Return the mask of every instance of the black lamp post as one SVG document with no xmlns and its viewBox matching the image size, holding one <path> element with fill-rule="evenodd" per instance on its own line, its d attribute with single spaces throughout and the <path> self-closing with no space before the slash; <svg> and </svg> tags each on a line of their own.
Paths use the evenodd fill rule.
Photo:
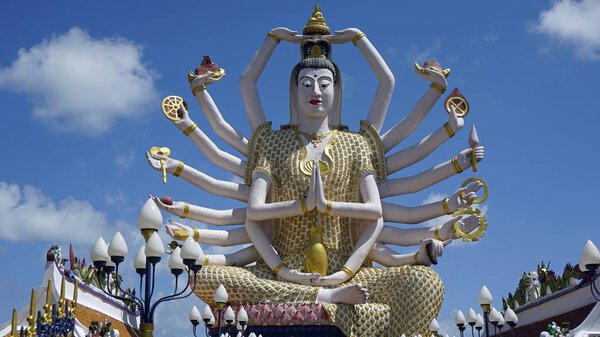
<svg viewBox="0 0 600 337">
<path fill-rule="evenodd" d="M 461 337 L 464 337 L 464 330 L 466 329 L 465 326 L 466 323 L 464 315 L 461 310 L 458 310 L 455 316 L 455 324 L 456 324 L 458 329 L 460 332 Z"/>
<path fill-rule="evenodd" d="M 489 315 L 493 298 L 486 286 L 483 286 L 480 291 L 479 298 L 479 302 L 484 314 L 484 318 L 485 336 L 489 337 L 489 328 L 488 330 Z"/>
<path fill-rule="evenodd" d="M 474 337 L 474 327 L 476 323 L 477 319 L 477 315 L 473 308 L 470 308 L 468 312 L 467 318 L 467 322 L 471 328 L 472 336 L 473 337 Z"/>
<path fill-rule="evenodd" d="M 595 284 L 598 278 L 598 272 L 600 264 L 600 253 L 597 247 L 593 243 L 592 241 L 588 240 L 585 245 L 580 260 L 579 265 L 580 269 L 590 280 L 590 289 L 592 294 L 596 301 L 600 301 L 600 291 Z"/>
<path fill-rule="evenodd" d="M 518 321 L 518 318 L 514 311 L 510 308 L 508 308 L 505 312 L 504 318 L 507 324 L 510 326 L 511 330 L 511 336 L 514 337 L 514 329 Z"/>
</svg>

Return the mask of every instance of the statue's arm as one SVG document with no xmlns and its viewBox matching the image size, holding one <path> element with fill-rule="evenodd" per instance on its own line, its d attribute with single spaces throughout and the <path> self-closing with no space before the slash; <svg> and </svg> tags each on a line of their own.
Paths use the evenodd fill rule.
<svg viewBox="0 0 600 337">
<path fill-rule="evenodd" d="M 441 225 L 434 227 L 412 228 L 408 229 L 389 226 L 385 226 L 378 240 L 381 244 L 390 244 L 402 246 L 413 246 L 418 244 L 425 239 L 433 238 L 437 240 L 444 241 L 453 240 L 458 238 L 454 229 L 455 223 L 457 223 L 463 233 L 470 233 L 479 226 L 479 217 L 475 215 L 471 215 L 465 218 L 459 217 L 453 218 Z"/>
<path fill-rule="evenodd" d="M 164 204 L 158 197 L 151 196 L 151 197 L 158 207 L 172 214 L 182 218 L 188 218 L 213 225 L 221 226 L 225 226 L 244 223 L 246 215 L 246 209 L 244 208 L 228 209 L 224 210 L 216 210 L 209 208 L 199 206 L 180 201 L 175 201 L 170 205 Z"/>
<path fill-rule="evenodd" d="M 304 213 L 302 205 L 304 201 L 300 200 L 293 200 L 270 203 L 266 202 L 269 189 L 270 191 L 271 179 L 268 173 L 260 170 L 256 170 L 253 174 L 253 180 L 248 201 L 248 205 L 246 214 L 248 219 L 255 221 L 260 221 L 278 218 L 297 216 L 303 215 Z"/>
<path fill-rule="evenodd" d="M 172 158 L 161 156 L 152 156 L 150 153 L 146 152 L 146 158 L 151 167 L 157 170 L 161 169 L 160 159 L 164 161 L 167 173 L 175 175 L 178 174 L 181 178 L 210 193 L 246 202 L 248 198 L 249 188 L 248 186 L 228 181 L 219 180 L 212 177 L 185 164 L 181 161 L 176 160 Z M 178 166 L 181 171 L 180 173 L 178 170 Z"/>
<path fill-rule="evenodd" d="M 208 91 L 206 89 L 196 92 L 195 97 L 215 133 L 238 151 L 244 155 L 247 155 L 248 140 L 244 135 L 234 128 L 224 119 L 222 115 Z M 205 86 L 203 82 L 197 83 L 195 79 L 190 85 L 194 90 L 194 86 L 200 85 Z"/>
<path fill-rule="evenodd" d="M 410 112 L 407 117 L 383 134 L 381 138 L 385 152 L 387 152 L 393 148 L 404 139 L 410 135 L 420 124 L 424 118 L 445 90 L 447 86 L 447 82 L 443 74 L 426 70 L 426 74 L 417 73 L 418 76 L 432 82 L 431 86 L 426 91 L 417 102 Z"/>
<path fill-rule="evenodd" d="M 188 112 L 183 105 L 179 111 L 181 114 L 181 119 L 173 122 L 176 127 L 184 133 L 184 135 L 189 136 L 192 140 L 213 164 L 230 172 L 238 176 L 243 177 L 246 163 L 239 158 L 229 153 L 222 150 L 209 138 L 200 129 L 194 121 L 190 119 Z"/>
<path fill-rule="evenodd" d="M 253 246 L 249 246 L 236 251 L 231 253 L 223 254 L 210 254 L 205 256 L 209 265 L 236 266 L 244 266 L 253 262 L 256 262 L 259 258 L 259 254 Z"/>
<path fill-rule="evenodd" d="M 448 122 L 413 146 L 401 150 L 391 155 L 386 158 L 386 166 L 388 174 L 391 174 L 411 165 L 421 160 L 427 156 L 447 140 L 454 136 L 464 125 L 464 119 L 457 116 L 454 110 L 448 115 Z"/>
<path fill-rule="evenodd" d="M 434 239 L 426 239 L 419 243 L 419 250 L 413 253 L 405 254 L 399 254 L 390 248 L 378 242 L 371 251 L 369 255 L 374 261 L 388 267 L 396 267 L 406 265 L 424 265 L 428 266 L 432 263 L 428 256 L 430 255 L 436 259 L 443 254 L 444 243 Z M 428 249 L 430 253 L 426 253 Z"/>
<path fill-rule="evenodd" d="M 464 150 L 455 157 L 458 168 L 454 167 L 451 161 L 447 161 L 432 168 L 412 176 L 403 178 L 391 179 L 379 185 L 379 193 L 382 198 L 401 194 L 414 193 L 450 177 L 463 171 L 467 168 L 471 166 L 471 157 L 473 150 L 469 148 Z M 481 146 L 475 148 L 474 154 L 477 161 L 483 160 L 484 156 L 484 148 Z"/>
<path fill-rule="evenodd" d="M 454 213 L 457 209 L 466 207 L 471 204 L 477 197 L 476 193 L 483 185 L 479 182 L 459 189 L 450 196 L 440 201 L 426 204 L 414 207 L 409 207 L 383 202 L 382 201 L 383 217 L 386 222 L 391 222 L 413 224 L 419 223 L 428 220 L 447 214 L 448 215 Z"/>
</svg>

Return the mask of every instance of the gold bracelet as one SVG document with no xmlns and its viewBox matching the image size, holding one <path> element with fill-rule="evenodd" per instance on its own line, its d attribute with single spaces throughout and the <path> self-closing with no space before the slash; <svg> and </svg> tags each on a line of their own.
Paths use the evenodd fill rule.
<svg viewBox="0 0 600 337">
<path fill-rule="evenodd" d="M 452 210 L 451 212 L 448 205 L 449 199 L 450 198 L 445 198 L 442 202 L 442 209 L 444 214 L 449 215 L 453 214 Z"/>
<path fill-rule="evenodd" d="M 173 173 L 173 175 L 177 177 L 180 176 L 184 168 L 184 163 L 181 161 L 179 161 L 177 167 Z"/>
<path fill-rule="evenodd" d="M 325 212 L 325 216 L 331 216 L 332 201 L 331 200 L 327 200 L 327 202 Z"/>
<path fill-rule="evenodd" d="M 452 158 L 451 163 L 455 172 L 458 174 L 462 173 L 463 171 L 463 170 L 459 164 L 458 162 L 458 158 L 456 156 Z"/>
<path fill-rule="evenodd" d="M 189 214 L 190 208 L 189 209 L 189 204 L 188 202 L 184 202 L 183 208 L 183 212 L 181 216 L 179 217 L 183 218 L 187 218 Z"/>
<path fill-rule="evenodd" d="M 286 267 L 285 263 L 282 262 L 273 269 L 272 272 L 275 276 L 277 276 L 279 272 L 282 268 Z"/>
<path fill-rule="evenodd" d="M 209 265 L 209 258 L 206 254 L 204 257 L 204 265 Z"/>
<path fill-rule="evenodd" d="M 414 253 L 413 255 L 414 265 L 418 265 L 418 258 L 417 260 L 418 253 Z"/>
<path fill-rule="evenodd" d="M 192 93 L 194 96 L 200 92 L 206 90 L 206 85 L 202 83 L 198 86 L 192 89 Z"/>
<path fill-rule="evenodd" d="M 446 88 L 436 83 L 431 83 L 430 87 L 434 88 L 435 89 L 441 93 L 442 95 L 446 90 Z"/>
<path fill-rule="evenodd" d="M 443 126 L 449 138 L 452 138 L 455 134 L 455 133 L 451 128 L 449 125 L 449 123 L 445 123 Z"/>
<path fill-rule="evenodd" d="M 267 33 L 267 36 L 271 38 L 278 44 L 280 43 L 281 39 L 271 32 Z"/>
<path fill-rule="evenodd" d="M 300 199 L 301 207 L 301 208 L 303 215 L 305 215 L 309 213 L 309 211 L 306 205 L 306 203 L 304 199 Z"/>
<path fill-rule="evenodd" d="M 344 266 L 340 269 L 345 273 L 346 273 L 349 278 L 353 278 L 355 274 L 349 267 L 345 266 Z"/>
<path fill-rule="evenodd" d="M 364 32 L 360 32 L 362 33 L 357 34 L 353 39 L 352 41 L 355 46 L 357 45 L 358 41 L 366 35 Z"/>
<path fill-rule="evenodd" d="M 442 227 L 442 225 L 439 225 L 435 227 L 434 232 L 434 239 L 442 241 L 440 240 L 442 240 L 439 232 Z M 446 206 L 447 208 L 447 203 Z"/>
<path fill-rule="evenodd" d="M 200 234 L 198 229 L 196 228 L 194 228 L 193 231 L 194 235 L 193 237 L 194 241 L 199 242 L 200 238 Z"/>
<path fill-rule="evenodd" d="M 188 136 L 193 132 L 194 132 L 197 127 L 197 125 L 198 124 L 194 123 L 188 127 L 183 131 L 184 135 Z"/>
</svg>

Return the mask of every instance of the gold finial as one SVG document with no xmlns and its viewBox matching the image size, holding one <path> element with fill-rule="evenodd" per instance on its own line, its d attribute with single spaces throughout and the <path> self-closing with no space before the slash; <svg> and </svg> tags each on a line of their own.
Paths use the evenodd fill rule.
<svg viewBox="0 0 600 337">
<path fill-rule="evenodd" d="M 61 285 L 60 298 L 58 302 L 58 308 L 57 313 L 59 317 L 64 317 L 65 315 L 65 306 L 66 302 L 65 299 L 65 279 L 64 274 L 62 278 Z"/>
<path fill-rule="evenodd" d="M 320 5 L 318 4 L 314 6 L 312 15 L 309 19 L 306 25 L 303 30 L 304 35 L 330 35 L 330 29 L 326 23 L 322 13 Z"/>
<path fill-rule="evenodd" d="M 29 336 L 35 336 L 36 334 L 36 325 L 37 321 L 36 310 L 36 297 L 35 288 L 33 288 L 31 293 L 30 308 L 30 314 L 28 318 L 27 317 L 28 325 L 29 325 L 26 329 L 26 335 Z"/>
<path fill-rule="evenodd" d="M 17 311 L 15 307 L 13 310 L 12 316 L 11 327 L 11 334 L 8 336 L 11 337 L 17 337 Z"/>
<path fill-rule="evenodd" d="M 44 309 L 44 313 L 42 317 L 42 320 L 44 324 L 48 324 L 52 322 L 52 280 L 48 278 L 46 300 L 45 304 L 43 308 Z"/>
<path fill-rule="evenodd" d="M 74 285 L 73 296 L 70 307 L 70 317 L 73 318 L 75 317 L 76 311 L 77 302 L 78 292 L 78 282 L 75 278 L 74 283 Z"/>
</svg>

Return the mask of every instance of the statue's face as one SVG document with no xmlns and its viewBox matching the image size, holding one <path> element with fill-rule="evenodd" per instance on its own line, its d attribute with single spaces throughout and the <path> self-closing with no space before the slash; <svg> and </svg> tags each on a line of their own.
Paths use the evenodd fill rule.
<svg viewBox="0 0 600 337">
<path fill-rule="evenodd" d="M 331 71 L 327 69 L 316 69 L 309 68 L 301 70 L 298 76 L 298 88 L 296 96 L 298 111 L 304 116 L 311 118 L 317 118 L 327 116 L 333 107 L 335 94 L 334 89 L 333 75 Z"/>
</svg>

